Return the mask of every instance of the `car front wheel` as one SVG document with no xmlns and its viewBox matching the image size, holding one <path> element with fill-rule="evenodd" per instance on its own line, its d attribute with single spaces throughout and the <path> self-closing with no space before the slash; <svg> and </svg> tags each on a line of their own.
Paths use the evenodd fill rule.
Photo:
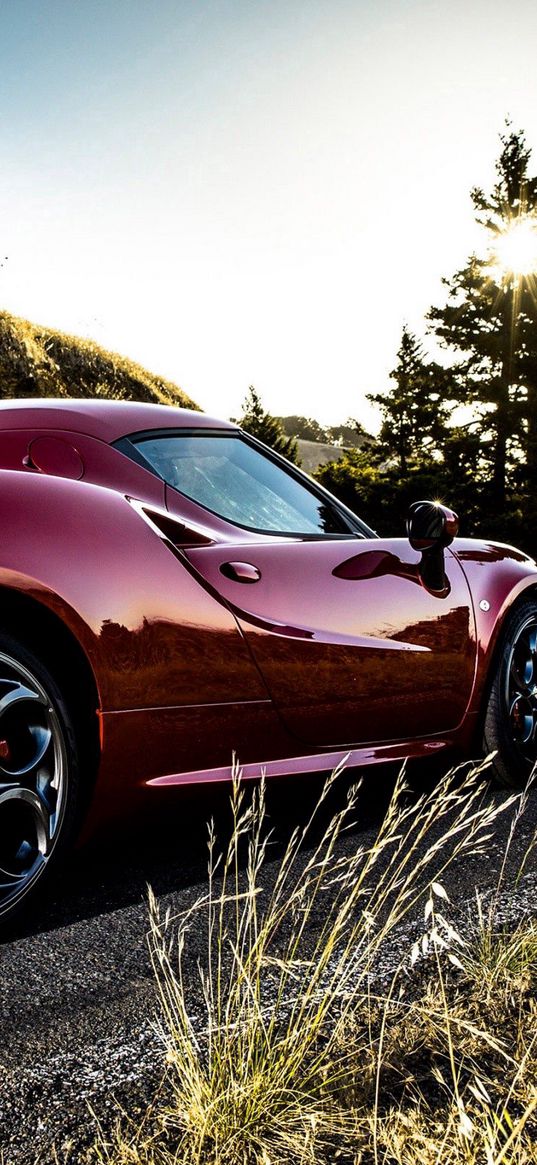
<svg viewBox="0 0 537 1165">
<path fill-rule="evenodd" d="M 498 783 L 508 787 L 519 788 L 524 786 L 537 760 L 537 600 L 527 599 L 515 607 L 507 618 L 498 649 L 496 667 L 485 716 L 483 742 L 486 753 L 496 752 L 493 765 Z"/>
<path fill-rule="evenodd" d="M 3 921 L 31 899 L 46 880 L 74 829 L 79 785 L 75 734 L 67 708 L 55 681 L 46 668 L 30 651 L 13 639 L 0 634 L 0 917 Z"/>
</svg>

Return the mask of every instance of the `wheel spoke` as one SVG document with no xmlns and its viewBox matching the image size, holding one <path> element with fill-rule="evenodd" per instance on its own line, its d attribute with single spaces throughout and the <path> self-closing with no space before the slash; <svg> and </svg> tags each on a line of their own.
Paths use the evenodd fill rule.
<svg viewBox="0 0 537 1165">
<path fill-rule="evenodd" d="M 523 692 L 528 691 L 535 686 L 537 678 L 537 628 L 528 633 L 520 636 L 513 650 L 510 669 L 511 680 L 516 688 Z"/>
<path fill-rule="evenodd" d="M 51 728 L 47 721 L 48 714 L 47 705 L 39 693 L 32 691 L 22 683 L 4 682 L 0 685 L 4 689 L 0 699 L 0 736 L 2 746 L 0 750 L 0 775 L 8 778 L 20 778 L 32 773 L 42 761 L 50 745 L 52 736 Z"/>
<path fill-rule="evenodd" d="M 34 875 L 47 856 L 51 841 L 51 820 L 41 799 L 32 791 L 19 786 L 0 793 L 0 870 L 4 885 L 16 885 Z"/>
<path fill-rule="evenodd" d="M 528 744 L 533 738 L 535 731 L 535 710 L 530 700 L 523 696 L 517 696 L 512 705 L 509 713 L 513 734 L 520 744 Z"/>
</svg>

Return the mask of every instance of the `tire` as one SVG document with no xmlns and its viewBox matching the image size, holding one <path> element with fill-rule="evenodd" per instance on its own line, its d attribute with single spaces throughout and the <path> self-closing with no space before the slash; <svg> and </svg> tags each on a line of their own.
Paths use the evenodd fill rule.
<svg viewBox="0 0 537 1165">
<path fill-rule="evenodd" d="M 47 668 L 28 648 L 10 636 L 0 633 L 0 923 L 4 923 L 23 907 L 34 902 L 38 892 L 43 889 L 72 839 L 79 822 L 80 782 L 77 742 L 73 722 L 59 687 Z"/>
<path fill-rule="evenodd" d="M 527 599 L 516 605 L 507 617 L 498 646 L 495 669 L 485 716 L 483 742 L 485 753 L 497 752 L 492 762 L 496 782 L 504 787 L 520 789 L 524 787 L 537 761 L 537 599 Z"/>
</svg>

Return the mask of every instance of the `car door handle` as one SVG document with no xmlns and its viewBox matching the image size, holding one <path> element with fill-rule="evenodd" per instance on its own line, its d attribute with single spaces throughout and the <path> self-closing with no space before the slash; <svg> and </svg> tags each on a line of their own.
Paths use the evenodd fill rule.
<svg viewBox="0 0 537 1165">
<path fill-rule="evenodd" d="M 238 582 L 247 583 L 253 583 L 258 581 L 261 577 L 261 572 L 258 567 L 248 562 L 234 561 L 232 562 L 226 562 L 220 565 L 220 570 L 226 577 Z"/>
</svg>

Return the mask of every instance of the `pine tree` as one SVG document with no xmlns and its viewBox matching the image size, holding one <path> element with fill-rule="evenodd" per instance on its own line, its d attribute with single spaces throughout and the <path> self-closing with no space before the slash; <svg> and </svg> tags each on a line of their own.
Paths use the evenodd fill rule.
<svg viewBox="0 0 537 1165">
<path fill-rule="evenodd" d="M 508 478 L 522 462 L 526 467 L 526 487 L 537 482 L 537 178 L 528 177 L 529 152 L 522 131 L 514 132 L 507 122 L 506 132 L 500 138 L 502 148 L 496 165 L 497 181 L 490 195 L 475 187 L 471 193 L 476 219 L 485 231 L 483 253 L 471 255 L 465 267 L 444 283 L 448 289 L 448 301 L 443 308 L 432 307 L 429 316 L 436 334 L 445 346 L 462 354 L 456 372 L 458 400 L 474 407 L 476 428 L 481 440 L 483 477 L 491 476 L 491 499 L 497 512 L 505 509 Z"/>
<path fill-rule="evenodd" d="M 449 393 L 451 378 L 448 372 L 433 362 L 426 363 L 421 344 L 405 324 L 397 357 L 397 365 L 389 375 L 395 386 L 385 394 L 368 394 L 367 399 L 379 407 L 382 417 L 382 427 L 374 447 L 376 459 L 386 460 L 405 476 L 413 464 L 431 461 L 440 457 L 447 432 L 446 423 L 451 409 L 445 398 Z"/>
<path fill-rule="evenodd" d="M 254 436 L 296 465 L 300 464 L 297 441 L 295 437 L 286 435 L 280 421 L 271 415 L 263 408 L 259 395 L 253 386 L 250 386 L 246 397 L 243 403 L 243 413 L 237 422 L 242 429 Z"/>
</svg>

